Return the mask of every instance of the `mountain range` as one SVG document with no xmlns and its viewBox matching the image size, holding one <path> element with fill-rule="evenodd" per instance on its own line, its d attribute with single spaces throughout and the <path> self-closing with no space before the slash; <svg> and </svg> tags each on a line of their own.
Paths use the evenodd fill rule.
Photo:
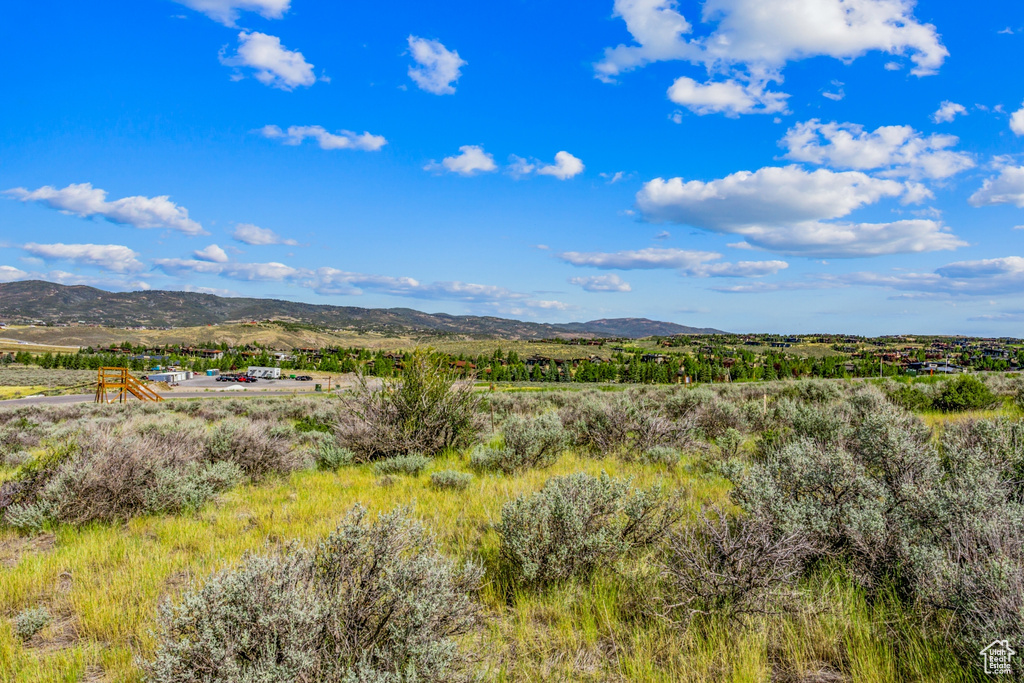
<svg viewBox="0 0 1024 683">
<path fill-rule="evenodd" d="M 38 321 L 54 324 L 81 323 L 115 327 L 192 327 L 244 321 L 280 320 L 323 328 L 390 334 L 445 334 L 514 339 L 534 339 L 564 337 L 636 338 L 685 334 L 718 334 L 721 330 L 693 327 L 643 318 L 620 318 L 558 324 L 538 323 L 486 316 L 431 314 L 407 308 L 368 308 L 314 304 L 271 299 L 223 297 L 211 294 L 159 290 L 112 292 L 82 285 L 70 286 L 36 280 L 0 283 L 0 322 Z"/>
</svg>

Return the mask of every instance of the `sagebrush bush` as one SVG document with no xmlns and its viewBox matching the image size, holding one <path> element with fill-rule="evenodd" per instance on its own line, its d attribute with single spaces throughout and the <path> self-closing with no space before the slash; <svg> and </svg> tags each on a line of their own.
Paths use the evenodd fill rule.
<svg viewBox="0 0 1024 683">
<path fill-rule="evenodd" d="M 612 562 L 633 548 L 649 544 L 662 536 L 682 514 L 676 501 L 665 496 L 659 487 L 638 491 L 627 481 L 616 480 L 603 473 L 599 477 L 578 473 L 550 479 L 539 492 L 519 496 L 504 505 L 498 530 L 501 538 L 501 556 L 512 580 L 525 585 L 544 585 L 587 574 L 598 567 Z"/>
<path fill-rule="evenodd" d="M 353 450 L 363 461 L 415 453 L 436 454 L 445 449 L 466 447 L 476 441 L 482 418 L 477 411 L 479 400 L 471 383 L 460 380 L 439 358 L 417 350 L 406 361 L 401 377 L 384 381 L 378 389 L 374 387 L 363 377 L 354 396 L 347 404 L 351 417 L 340 421 L 337 429 L 340 443 Z"/>
<path fill-rule="evenodd" d="M 239 468 L 231 463 L 211 463 L 204 460 L 202 443 L 184 438 L 169 438 L 154 432 L 142 434 L 101 426 L 82 430 L 61 440 L 50 443 L 44 453 L 21 468 L 18 478 L 4 485 L 0 491 L 0 504 L 6 524 L 26 530 L 37 530 L 49 522 L 79 523 L 122 520 L 141 514 L 178 512 L 199 507 L 218 492 L 235 484 L 243 477 Z"/>
<path fill-rule="evenodd" d="M 398 456 L 389 458 L 376 462 L 373 467 L 374 472 L 380 475 L 400 474 L 414 476 L 419 474 L 431 464 L 431 458 L 418 454 L 408 454 L 410 455 Z"/>
<path fill-rule="evenodd" d="M 317 435 L 312 444 L 313 454 L 317 468 L 321 470 L 335 470 L 346 465 L 352 464 L 355 460 L 355 454 L 350 450 L 339 445 L 333 434 L 316 431 L 312 433 Z"/>
<path fill-rule="evenodd" d="M 799 531 L 779 535 L 770 519 L 750 516 L 730 517 L 720 508 L 709 513 L 703 510 L 695 522 L 670 535 L 665 551 L 657 562 L 665 585 L 659 601 L 664 614 L 676 621 L 687 622 L 698 614 L 720 614 L 732 619 L 754 614 L 772 613 L 787 607 L 792 597 L 792 589 L 804 568 L 804 560 L 812 549 Z"/>
<path fill-rule="evenodd" d="M 634 452 L 640 452 L 656 446 L 674 444 L 691 429 L 691 423 L 681 420 L 674 422 L 663 415 L 659 404 L 654 398 L 635 392 L 622 393 L 609 398 L 594 392 L 573 403 L 568 404 L 559 411 L 560 417 L 568 432 L 572 444 L 599 454 L 607 454 L 623 449 Z"/>
<path fill-rule="evenodd" d="M 166 603 L 161 607 L 155 656 L 146 664 L 148 678 L 155 683 L 203 681 L 282 683 L 296 681 L 426 683 L 452 680 L 462 673 L 468 657 L 458 649 L 456 638 L 470 629 L 478 620 L 479 608 L 472 595 L 479 589 L 483 571 L 474 564 L 458 566 L 438 552 L 432 537 L 404 511 L 397 510 L 368 523 L 365 510 L 357 507 L 327 539 L 311 550 L 293 546 L 281 553 L 247 556 L 239 567 L 215 574 L 201 588 L 187 592 L 177 604 Z"/>
<path fill-rule="evenodd" d="M 275 473 L 286 473 L 309 466 L 304 453 L 294 448 L 287 437 L 291 428 L 274 423 L 238 418 L 230 418 L 215 426 L 209 435 L 206 444 L 206 458 L 210 461 L 225 461 L 234 463 L 250 478 L 258 480 Z"/>
<path fill-rule="evenodd" d="M 508 474 L 530 467 L 541 468 L 553 465 L 568 442 L 568 435 L 557 415 L 553 413 L 547 413 L 535 418 L 514 416 L 508 419 L 504 426 L 504 447 L 496 447 L 481 445 L 477 446 L 470 455 L 470 465 L 478 471 L 498 471 Z"/>
<path fill-rule="evenodd" d="M 445 490 L 464 490 L 470 485 L 473 479 L 472 474 L 450 470 L 444 470 L 431 474 L 431 485 L 435 488 Z"/>
<path fill-rule="evenodd" d="M 927 410 L 933 407 L 933 400 L 930 394 L 918 387 L 908 384 L 902 384 L 891 389 L 886 392 L 887 397 L 895 404 L 905 409 L 913 411 L 918 411 Z"/>
<path fill-rule="evenodd" d="M 16 615 L 14 621 L 14 627 L 15 633 L 21 640 L 26 641 L 30 639 L 49 624 L 51 620 L 51 616 L 48 610 L 44 607 L 35 607 L 23 610 Z"/>
<path fill-rule="evenodd" d="M 681 459 L 681 453 L 678 449 L 666 446 L 655 446 L 644 451 L 639 455 L 638 461 L 648 464 L 659 464 L 669 466 L 677 465 Z"/>
</svg>

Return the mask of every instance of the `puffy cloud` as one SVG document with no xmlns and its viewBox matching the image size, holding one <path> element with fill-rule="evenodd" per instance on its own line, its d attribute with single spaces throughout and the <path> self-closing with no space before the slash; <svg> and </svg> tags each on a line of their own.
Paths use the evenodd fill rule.
<svg viewBox="0 0 1024 683">
<path fill-rule="evenodd" d="M 201 225 L 189 218 L 188 210 L 170 201 L 168 196 L 149 197 L 131 196 L 110 202 L 106 200 L 107 192 L 88 183 L 79 183 L 59 189 L 46 185 L 33 191 L 18 187 L 4 192 L 23 202 L 38 202 L 63 212 L 85 217 L 99 216 L 115 223 L 131 225 L 138 228 L 167 228 L 191 235 L 206 234 Z"/>
<path fill-rule="evenodd" d="M 560 151 L 555 156 L 555 164 L 544 164 L 536 160 L 532 161 L 514 155 L 510 157 L 511 163 L 507 170 L 514 176 L 519 177 L 533 173 L 552 176 L 562 180 L 569 179 L 583 172 L 585 168 L 583 161 L 566 151 Z M 619 174 L 617 179 L 621 179 L 621 172 Z"/>
<path fill-rule="evenodd" d="M 460 154 L 444 158 L 440 164 L 433 161 L 424 166 L 424 170 L 433 171 L 446 171 L 465 176 L 471 176 L 480 173 L 492 172 L 498 169 L 491 154 L 485 152 L 481 146 L 473 145 L 464 145 L 459 148 Z"/>
<path fill-rule="evenodd" d="M 308 63 L 300 52 L 286 49 L 281 43 L 280 38 L 258 32 L 250 32 L 242 31 L 238 37 L 239 44 L 235 55 L 228 57 L 221 55 L 221 63 L 227 66 L 250 68 L 254 71 L 254 77 L 263 84 L 289 91 L 298 86 L 311 86 L 316 80 L 313 71 L 313 65 Z"/>
<path fill-rule="evenodd" d="M 637 195 L 637 206 L 648 221 L 681 223 L 716 232 L 742 235 L 749 245 L 782 253 L 823 257 L 853 257 L 952 249 L 966 245 L 938 222 L 930 220 L 909 220 L 878 224 L 823 222 L 844 217 L 855 210 L 887 198 L 921 196 L 918 185 L 877 178 L 855 171 L 835 172 L 823 168 L 810 172 L 796 166 L 762 168 L 755 172 L 742 171 L 710 182 L 657 178 L 647 183 Z"/>
<path fill-rule="evenodd" d="M 558 255 L 561 260 L 576 266 L 585 266 L 603 269 L 631 270 L 638 269 L 676 269 L 681 275 L 699 277 L 759 277 L 772 274 L 789 267 L 785 261 L 746 261 L 734 263 L 718 262 L 722 257 L 720 253 L 677 249 L 655 248 L 647 248 L 643 250 L 611 252 L 564 252 Z"/>
<path fill-rule="evenodd" d="M 616 0 L 614 13 L 623 19 L 636 44 L 606 49 L 604 59 L 595 66 L 597 77 L 609 81 L 624 72 L 654 61 L 684 60 L 703 64 L 716 71 L 739 63 L 750 73 L 775 73 L 788 61 L 820 56 L 850 60 L 874 50 L 900 55 L 909 53 L 915 75 L 931 75 L 941 66 L 948 52 L 940 42 L 934 26 L 920 23 L 912 16 L 914 0 L 706 0 L 702 12 L 703 22 L 718 24 L 707 37 L 688 40 L 685 36 L 692 32 L 692 26 L 678 10 L 676 0 Z"/>
<path fill-rule="evenodd" d="M 951 122 L 955 119 L 957 115 L 967 115 L 967 110 L 963 105 L 947 100 L 942 102 L 938 110 L 932 116 L 932 121 L 936 123 L 947 122 Z"/>
<path fill-rule="evenodd" d="M 1000 166 L 998 175 L 984 180 L 982 187 L 970 196 L 968 200 L 970 205 L 976 207 L 1000 204 L 1013 204 L 1019 208 L 1024 208 L 1024 167 L 1012 166 Z"/>
<path fill-rule="evenodd" d="M 881 175 L 936 179 L 946 178 L 974 166 L 974 162 L 968 154 L 948 150 L 960 141 L 956 136 L 935 134 L 926 137 L 910 126 L 882 126 L 871 132 L 866 132 L 862 126 L 850 123 L 822 123 L 816 119 L 794 125 L 779 142 L 787 151 L 785 158 L 843 169 L 860 170 L 883 169 Z"/>
<path fill-rule="evenodd" d="M 583 172 L 585 167 L 582 161 L 568 152 L 564 151 L 559 151 L 555 156 L 555 164 L 542 166 L 535 171 L 540 175 L 549 175 L 564 180 L 571 178 Z"/>
<path fill-rule="evenodd" d="M 1018 136 L 1024 135 L 1024 105 L 1022 108 L 1016 111 L 1011 114 L 1010 123 L 1011 130 Z"/>
<path fill-rule="evenodd" d="M 387 140 L 383 136 L 375 135 L 365 132 L 361 134 L 345 130 L 341 130 L 336 133 L 331 133 L 321 126 L 291 126 L 285 131 L 275 125 L 268 125 L 260 129 L 260 134 L 269 139 L 281 139 L 285 145 L 299 145 L 307 138 L 315 139 L 321 148 L 325 150 L 350 149 L 369 151 L 377 151 L 387 144 Z"/>
<path fill-rule="evenodd" d="M 787 111 L 786 99 L 790 96 L 785 93 L 766 91 L 764 84 L 754 83 L 743 84 L 732 79 L 718 82 L 711 81 L 701 84 L 688 77 L 679 77 L 668 90 L 668 96 L 671 101 L 684 106 L 699 115 L 722 113 L 730 117 L 753 113 L 778 113 Z"/>
<path fill-rule="evenodd" d="M 242 243 L 255 246 L 274 245 L 279 245 L 296 246 L 300 243 L 293 239 L 285 239 L 272 230 L 264 228 L 248 223 L 241 223 L 236 225 L 234 230 L 231 235 L 233 239 Z"/>
<path fill-rule="evenodd" d="M 979 296 L 1019 293 L 1024 286 L 1024 257 L 1009 256 L 999 258 L 956 262 L 937 268 L 933 273 L 912 273 L 898 272 L 893 274 L 857 273 L 837 277 L 843 284 L 875 286 L 907 291 L 914 291 L 933 294 Z"/>
<path fill-rule="evenodd" d="M 461 77 L 461 68 L 468 63 L 461 59 L 457 51 L 449 50 L 439 41 L 426 39 L 410 35 L 408 41 L 410 52 L 416 65 L 409 67 L 408 74 L 420 89 L 438 95 L 455 94 L 454 83 Z"/>
<path fill-rule="evenodd" d="M 78 264 L 96 266 L 115 273 L 122 273 L 138 271 L 144 269 L 144 265 L 138 260 L 139 254 L 126 246 L 118 245 L 74 244 L 65 244 L 61 243 L 49 244 L 28 243 L 22 247 L 27 253 L 45 260 L 62 260 L 71 261 Z"/>
<path fill-rule="evenodd" d="M 630 283 L 623 281 L 618 275 L 612 274 L 610 275 L 584 277 L 574 277 L 567 280 L 571 284 L 577 285 L 589 292 L 629 292 L 632 290 Z"/>
<path fill-rule="evenodd" d="M 4 265 L 0 267 L 0 282 L 11 282 L 30 278 L 29 273 L 20 269 L 10 266 Z"/>
<path fill-rule="evenodd" d="M 230 27 L 234 27 L 241 11 L 250 11 L 255 12 L 268 19 L 279 19 L 289 10 L 290 0 L 176 0 L 178 3 L 205 14 L 216 21 Z"/>
<path fill-rule="evenodd" d="M 215 263 L 226 263 L 229 259 L 227 253 L 220 247 L 216 244 L 212 244 L 201 250 L 197 250 L 193 252 L 195 258 L 203 261 L 207 261 Z"/>
</svg>

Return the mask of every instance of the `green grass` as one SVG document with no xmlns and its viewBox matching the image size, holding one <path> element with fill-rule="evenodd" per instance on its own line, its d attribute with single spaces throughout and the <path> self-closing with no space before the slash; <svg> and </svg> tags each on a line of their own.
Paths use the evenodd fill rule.
<svg viewBox="0 0 1024 683">
<path fill-rule="evenodd" d="M 566 454 L 548 470 L 529 470 L 517 476 L 476 476 L 467 491 L 438 491 L 429 485 L 430 471 L 468 469 L 465 453 L 438 458 L 424 474 L 395 478 L 385 487 L 369 466 L 346 467 L 334 472 L 305 471 L 261 485 L 236 488 L 192 516 L 141 517 L 123 525 L 62 526 L 51 536 L 21 537 L 6 530 L 0 536 L 0 617 L 0 681 L 75 681 L 102 673 L 104 681 L 139 681 L 137 658 L 152 653 L 156 605 L 212 572 L 234 564 L 245 554 L 291 541 L 310 542 L 327 535 L 356 501 L 379 513 L 406 504 L 434 530 L 443 548 L 456 557 L 481 559 L 488 572 L 480 597 L 488 618 L 463 644 L 479 657 L 478 672 L 487 681 L 772 681 L 777 671 L 798 678 L 824 669 L 848 672 L 852 681 L 970 681 L 940 646 L 912 627 L 894 602 L 871 603 L 838 572 L 819 574 L 806 583 L 809 606 L 794 615 L 757 617 L 742 627 L 711 620 L 685 628 L 643 614 L 643 594 L 650 588 L 656 556 L 634 557 L 583 580 L 540 592 L 521 592 L 505 580 L 498 561 L 499 541 L 495 528 L 505 500 L 540 488 L 549 477 L 580 471 L 632 478 L 638 487 L 660 482 L 687 489 L 690 514 L 703 502 L 724 501 L 729 485 L 688 457 L 674 469 Z M 14 636 L 10 620 L 21 609 L 45 604 L 55 621 L 26 645 Z"/>
</svg>

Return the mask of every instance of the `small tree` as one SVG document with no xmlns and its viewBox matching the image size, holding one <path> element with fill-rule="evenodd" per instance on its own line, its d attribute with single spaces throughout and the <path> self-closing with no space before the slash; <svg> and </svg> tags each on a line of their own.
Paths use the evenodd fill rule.
<svg viewBox="0 0 1024 683">
<path fill-rule="evenodd" d="M 996 398 L 989 388 L 979 379 L 970 375 L 960 375 L 957 379 L 947 382 L 938 397 L 934 402 L 935 406 L 944 411 L 951 412 L 987 408 L 996 403 Z"/>
<path fill-rule="evenodd" d="M 405 362 L 404 370 L 399 378 L 383 380 L 379 387 L 372 387 L 362 376 L 354 397 L 346 405 L 355 420 L 341 422 L 338 427 L 339 440 L 364 461 L 414 453 L 433 455 L 447 448 L 460 448 L 472 444 L 479 430 L 478 397 L 473 391 L 472 383 L 459 380 L 438 356 L 417 349 Z"/>
</svg>

